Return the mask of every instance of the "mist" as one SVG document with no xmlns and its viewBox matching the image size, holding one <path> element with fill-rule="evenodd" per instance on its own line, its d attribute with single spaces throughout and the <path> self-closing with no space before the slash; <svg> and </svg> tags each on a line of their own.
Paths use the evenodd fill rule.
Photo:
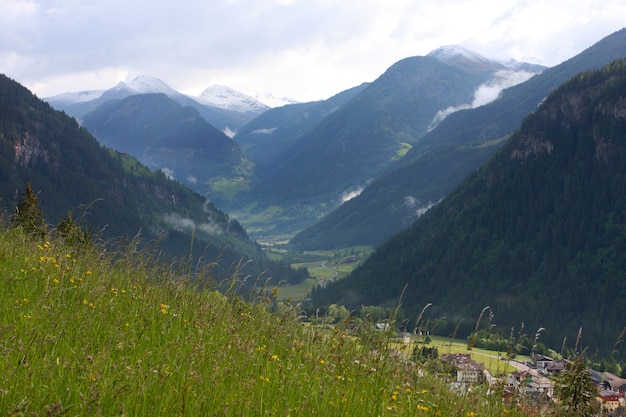
<svg viewBox="0 0 626 417">
<path fill-rule="evenodd" d="M 189 233 L 195 230 L 203 232 L 213 236 L 220 235 L 222 232 L 222 228 L 218 225 L 212 222 L 204 223 L 198 223 L 191 219 L 183 217 L 176 213 L 165 214 L 164 218 L 165 222 L 175 230 Z"/>
<path fill-rule="evenodd" d="M 460 110 L 471 109 L 479 107 L 494 101 L 499 98 L 502 90 L 512 87 L 525 81 L 532 77 L 536 73 L 524 71 L 505 70 L 496 72 L 492 78 L 487 82 L 478 86 L 474 93 L 474 97 L 471 103 L 467 103 L 456 106 L 451 106 L 438 112 L 429 125 L 428 130 L 430 132 L 449 115 Z"/>
</svg>

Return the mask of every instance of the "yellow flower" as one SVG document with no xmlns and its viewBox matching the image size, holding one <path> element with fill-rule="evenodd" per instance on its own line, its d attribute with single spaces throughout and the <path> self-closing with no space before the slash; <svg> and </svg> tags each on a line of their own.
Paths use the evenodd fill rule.
<svg viewBox="0 0 626 417">
<path fill-rule="evenodd" d="M 320 359 L 319 363 L 323 365 L 324 363 L 325 365 L 325 361 L 322 359 Z"/>
<path fill-rule="evenodd" d="M 429 411 L 429 408 L 423 405 L 419 404 L 418 403 L 417 408 L 420 411 L 426 412 Z"/>
<path fill-rule="evenodd" d="M 278 355 L 274 354 L 275 355 L 272 355 L 271 359 L 274 360 L 278 360 Z"/>
<path fill-rule="evenodd" d="M 468 412 L 467 412 L 466 416 L 469 417 L 474 417 L 475 415 L 476 414 L 472 411 Z"/>
</svg>

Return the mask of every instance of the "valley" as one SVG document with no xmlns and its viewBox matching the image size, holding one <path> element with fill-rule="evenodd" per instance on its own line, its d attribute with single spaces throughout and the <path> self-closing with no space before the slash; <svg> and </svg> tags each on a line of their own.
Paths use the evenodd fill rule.
<svg viewBox="0 0 626 417">
<path fill-rule="evenodd" d="M 512 159 L 501 156 L 522 138 L 544 135 L 539 127 L 549 125 L 550 137 L 536 146 L 552 150 L 571 132 L 558 123 L 572 117 L 564 110 L 552 119 L 537 114 L 562 86 L 608 65 L 619 79 L 619 60 L 626 57 L 626 30 L 621 30 L 603 39 L 567 61 L 550 68 L 527 64 L 494 61 L 462 48 L 440 48 L 427 55 L 401 59 L 376 78 L 324 100 L 272 108 L 225 87 L 208 88 L 200 98 L 183 95 L 156 78 L 142 76 L 102 92 L 51 97 L 48 102 L 75 117 L 68 120 L 20 92 L 6 95 L 29 103 L 10 116 L 18 123 L 6 121 L 4 174 L 10 186 L 2 190 L 7 203 L 24 187 L 17 178 L 31 178 L 51 218 L 62 218 L 64 210 L 86 204 L 81 198 L 104 196 L 107 205 L 126 200 L 133 204 L 97 212 L 92 222 L 127 235 L 140 228 L 149 240 L 165 239 L 168 260 L 188 256 L 196 260 L 219 259 L 224 272 L 245 264 L 253 281 L 279 287 L 280 298 L 302 301 L 307 312 L 337 304 L 357 311 L 364 306 L 393 306 L 407 287 L 402 313 L 415 316 L 419 306 L 433 301 L 433 312 L 446 320 L 445 332 L 460 318 L 469 319 L 486 304 L 496 310 L 500 326 L 517 326 L 521 320 L 539 326 L 547 321 L 560 330 L 549 335 L 553 344 L 576 329 L 566 322 L 589 321 L 594 344 L 605 347 L 615 335 L 603 332 L 590 304 L 601 304 L 613 333 L 617 333 L 619 310 L 613 300 L 620 292 L 590 291 L 597 276 L 615 284 L 620 270 L 620 201 L 594 193 L 620 188 L 619 175 L 614 178 L 597 166 L 599 160 L 614 170 L 613 158 L 619 159 L 621 119 L 606 115 L 597 109 L 620 105 L 607 96 L 598 108 L 589 103 L 592 125 L 578 119 L 568 122 L 600 141 L 596 146 L 564 140 L 563 151 L 537 169 L 526 157 L 534 152 L 519 144 Z M 537 289 L 548 279 L 566 288 L 567 279 L 575 279 L 590 299 L 573 290 L 544 293 Z M 89 136 L 90 151 L 72 151 L 80 134 L 59 133 L 61 124 Z M 81 166 L 90 186 L 66 176 L 68 163 Z M 518 178 L 513 172 L 521 159 L 527 167 Z M 31 149 L 15 159 L 9 149 Z M 116 168 L 97 171 L 96 160 Z M 546 189 L 558 185 L 569 193 L 564 195 Z M 576 307 L 554 307 L 576 298 Z M 518 211 L 532 200 L 537 205 L 522 212 Z M 46 130 L 38 128 L 47 120 L 55 120 Z M 540 175 L 541 168 L 552 174 L 548 180 Z M 43 131 L 57 132 L 50 142 Z M 461 332 L 469 335 L 470 325 L 461 325 Z M 143 176 L 161 185 L 148 186 Z M 599 152 L 592 162 L 583 157 Z M 143 189 L 141 197 L 129 187 Z M 129 213 L 114 218 L 111 213 Z"/>
</svg>

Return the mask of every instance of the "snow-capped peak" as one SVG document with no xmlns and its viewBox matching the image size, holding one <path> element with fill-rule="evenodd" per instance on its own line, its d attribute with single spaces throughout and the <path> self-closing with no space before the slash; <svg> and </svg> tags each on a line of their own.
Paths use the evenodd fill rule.
<svg viewBox="0 0 626 417">
<path fill-rule="evenodd" d="M 171 97 L 179 95 L 181 94 L 159 79 L 151 76 L 140 75 L 129 82 L 119 82 L 112 90 L 118 91 L 122 90 L 126 90 L 133 94 L 163 93 Z"/>
<path fill-rule="evenodd" d="M 299 101 L 288 97 L 276 97 L 269 93 L 264 94 L 255 94 L 255 98 L 261 102 L 272 108 L 279 107 L 286 105 L 299 103 Z"/>
<path fill-rule="evenodd" d="M 458 45 L 446 45 L 448 46 L 443 46 L 432 51 L 427 55 L 439 59 L 440 61 L 447 62 L 451 60 L 456 59 L 460 57 L 468 59 L 475 61 L 479 61 L 484 62 L 489 60 L 481 55 L 475 52 L 465 48 Z"/>
<path fill-rule="evenodd" d="M 46 101 L 72 104 L 73 103 L 79 103 L 88 102 L 96 99 L 100 97 L 104 92 L 104 90 L 87 90 L 85 91 L 73 92 L 69 92 L 60 94 L 50 97 L 46 98 Z"/>
<path fill-rule="evenodd" d="M 249 112 L 259 113 L 268 109 L 268 106 L 253 97 L 250 96 L 237 91 L 229 87 L 218 85 L 211 85 L 202 92 L 196 99 L 202 103 L 212 106 L 225 109 L 244 113 Z"/>
</svg>

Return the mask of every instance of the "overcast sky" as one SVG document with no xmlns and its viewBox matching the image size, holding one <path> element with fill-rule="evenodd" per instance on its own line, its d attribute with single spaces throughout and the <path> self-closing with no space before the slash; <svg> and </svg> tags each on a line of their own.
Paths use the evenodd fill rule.
<svg viewBox="0 0 626 417">
<path fill-rule="evenodd" d="M 626 1 L 618 0 L 368 0 L 0 0 L 0 71 L 24 85 L 41 97 L 72 91 L 110 88 L 120 81 L 129 80 L 140 74 L 155 76 L 179 91 L 196 96 L 211 84 L 222 84 L 251 95 L 270 93 L 303 101 L 322 99 L 366 81 L 373 81 L 396 61 L 409 56 L 424 55 L 440 46 L 458 44 L 492 58 L 526 61 L 552 66 L 566 60 L 626 25 Z"/>
</svg>

